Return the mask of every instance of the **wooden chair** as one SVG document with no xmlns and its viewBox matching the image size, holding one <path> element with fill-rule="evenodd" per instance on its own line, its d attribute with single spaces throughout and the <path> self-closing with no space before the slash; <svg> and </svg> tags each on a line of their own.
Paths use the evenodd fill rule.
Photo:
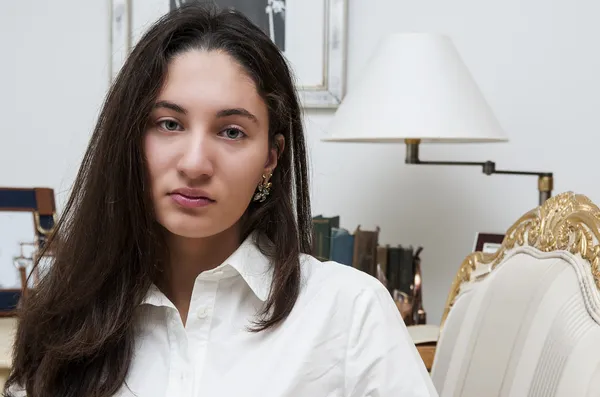
<svg viewBox="0 0 600 397">
<path fill-rule="evenodd" d="M 0 213 L 7 214 L 24 213 L 29 220 L 26 225 L 10 223 L 11 217 L 1 217 L 0 222 L 9 222 L 9 224 L 2 224 L 2 230 L 10 232 L 2 235 L 5 240 L 0 241 L 0 247 L 6 251 L 11 251 L 17 248 L 19 243 L 17 236 L 19 228 L 29 228 L 31 241 L 25 242 L 35 247 L 36 251 L 43 246 L 53 228 L 56 221 L 56 210 L 54 192 L 49 188 L 32 188 L 0 187 Z M 26 273 L 24 267 L 18 270 L 14 267 L 12 256 L 5 251 L 1 257 L 2 275 L 20 271 L 20 284 L 11 288 L 0 288 L 0 317 L 14 316 L 16 306 L 21 297 L 26 295 L 28 288 L 27 278 L 31 275 Z M 32 278 L 36 279 L 37 274 L 35 271 Z M 0 283 L 4 284 L 5 280 L 0 279 Z"/>
</svg>

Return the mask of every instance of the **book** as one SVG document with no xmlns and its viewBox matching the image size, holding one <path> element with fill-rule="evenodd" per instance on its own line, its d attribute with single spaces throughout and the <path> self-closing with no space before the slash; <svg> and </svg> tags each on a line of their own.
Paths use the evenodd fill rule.
<svg viewBox="0 0 600 397">
<path fill-rule="evenodd" d="M 387 288 L 388 284 L 387 275 L 388 269 L 388 251 L 389 245 L 381 246 L 383 245 L 378 245 L 377 250 L 377 262 L 378 268 L 377 277 Z"/>
<path fill-rule="evenodd" d="M 374 231 L 363 230 L 361 229 L 359 224 L 354 234 L 354 248 L 352 266 L 377 278 L 377 252 L 379 233 L 380 230 L 378 226 Z"/>
<path fill-rule="evenodd" d="M 395 289 L 396 290 L 409 296 L 413 296 L 413 290 L 415 275 L 413 247 L 403 247 L 399 244 L 398 246 L 388 248 L 388 288 L 393 295 Z"/>
<path fill-rule="evenodd" d="M 330 254 L 330 260 L 350 266 L 352 266 L 354 247 L 354 236 L 346 229 L 342 228 L 332 227 L 331 231 Z"/>
<path fill-rule="evenodd" d="M 312 220 L 313 229 L 312 242 L 313 256 L 314 256 L 321 261 L 326 261 L 330 260 L 331 246 L 331 234 L 332 228 L 339 228 L 340 216 L 326 217 L 322 215 L 316 215 Z"/>
</svg>

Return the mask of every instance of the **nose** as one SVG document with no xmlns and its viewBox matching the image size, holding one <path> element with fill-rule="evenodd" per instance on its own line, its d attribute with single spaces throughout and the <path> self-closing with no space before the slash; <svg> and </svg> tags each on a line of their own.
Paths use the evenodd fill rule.
<svg viewBox="0 0 600 397">
<path fill-rule="evenodd" d="M 213 158 L 214 152 L 211 147 L 211 143 L 206 134 L 199 133 L 189 134 L 183 145 L 180 158 L 177 165 L 179 173 L 191 180 L 201 179 L 213 175 Z"/>
</svg>

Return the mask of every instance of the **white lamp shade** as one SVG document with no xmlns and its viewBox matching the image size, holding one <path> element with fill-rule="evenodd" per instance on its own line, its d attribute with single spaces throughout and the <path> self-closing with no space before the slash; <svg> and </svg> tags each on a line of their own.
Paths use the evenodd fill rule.
<svg viewBox="0 0 600 397">
<path fill-rule="evenodd" d="M 402 142 L 406 139 L 418 139 L 422 142 L 494 142 L 507 140 L 506 135 L 449 38 L 444 35 L 412 33 L 397 33 L 388 37 L 380 43 L 357 82 L 353 85 L 337 110 L 323 141 L 373 142 Z"/>
</svg>

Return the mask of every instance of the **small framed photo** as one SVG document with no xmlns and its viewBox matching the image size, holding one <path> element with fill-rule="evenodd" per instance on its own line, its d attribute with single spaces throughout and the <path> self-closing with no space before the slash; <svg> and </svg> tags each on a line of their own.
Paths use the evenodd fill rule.
<svg viewBox="0 0 600 397">
<path fill-rule="evenodd" d="M 494 253 L 500 248 L 505 236 L 504 234 L 493 233 L 477 232 L 475 242 L 473 250 L 475 252 Z"/>
</svg>

